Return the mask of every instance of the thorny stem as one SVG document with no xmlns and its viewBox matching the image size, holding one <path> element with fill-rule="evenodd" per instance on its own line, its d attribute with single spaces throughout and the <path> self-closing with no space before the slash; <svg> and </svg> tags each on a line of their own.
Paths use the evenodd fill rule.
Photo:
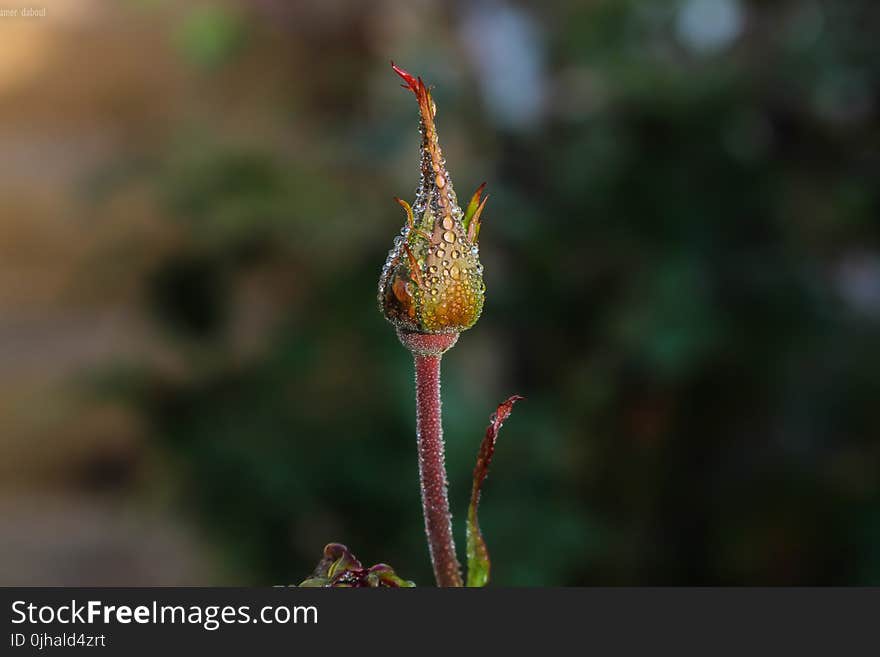
<svg viewBox="0 0 880 657">
<path fill-rule="evenodd" d="M 440 378 L 441 354 L 422 354 L 414 352 L 417 412 L 417 436 L 422 503 L 429 549 L 437 585 L 441 587 L 463 587 L 460 566 L 456 556 L 448 500 L 441 417 Z"/>
</svg>

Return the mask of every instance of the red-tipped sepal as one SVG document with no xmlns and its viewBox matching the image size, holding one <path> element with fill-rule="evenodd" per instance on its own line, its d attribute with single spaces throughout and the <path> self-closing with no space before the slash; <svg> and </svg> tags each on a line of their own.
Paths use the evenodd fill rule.
<svg viewBox="0 0 880 657">
<path fill-rule="evenodd" d="M 394 71 L 403 79 L 406 84 L 400 86 L 409 89 L 418 96 L 420 88 L 424 86 L 421 79 L 413 76 L 405 70 L 395 65 L 393 61 L 391 61 L 391 65 Z"/>
</svg>

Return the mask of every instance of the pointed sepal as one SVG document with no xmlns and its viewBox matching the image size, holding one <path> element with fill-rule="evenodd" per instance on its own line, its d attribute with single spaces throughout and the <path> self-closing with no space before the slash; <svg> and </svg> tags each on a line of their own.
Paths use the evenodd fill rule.
<svg viewBox="0 0 880 657">
<path fill-rule="evenodd" d="M 472 196 L 467 206 L 462 220 L 466 231 L 477 210 L 481 203 L 481 196 L 486 187 L 487 183 L 483 182 L 476 190 Z"/>
<path fill-rule="evenodd" d="M 489 196 L 481 197 L 486 185 L 484 181 L 477 189 L 471 198 L 464 214 L 462 222 L 470 242 L 477 245 L 481 224 L 481 216 Z"/>
</svg>

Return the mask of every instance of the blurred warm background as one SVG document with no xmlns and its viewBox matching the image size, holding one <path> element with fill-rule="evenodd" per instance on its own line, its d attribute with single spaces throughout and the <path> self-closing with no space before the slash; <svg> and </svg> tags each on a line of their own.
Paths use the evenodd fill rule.
<svg viewBox="0 0 880 657">
<path fill-rule="evenodd" d="M 490 196 L 481 237 L 489 298 L 481 321 L 444 360 L 444 396 L 452 498 L 460 547 L 471 467 L 490 411 L 511 392 L 527 396 L 503 431 L 482 512 L 497 584 L 880 584 L 880 39 L 880 8 L 874 0 L 562 0 L 551 2 L 405 0 L 208 2 L 61 0 L 38 4 L 47 15 L 0 19 L 0 584 L 276 584 L 297 582 L 310 571 L 328 540 L 344 541 L 367 562 L 386 561 L 422 585 L 431 581 L 418 500 L 411 362 L 375 307 L 378 271 L 403 217 L 392 196 L 412 197 L 417 180 L 417 107 L 387 66 L 391 58 L 435 84 L 440 136 L 460 198 L 486 179 Z"/>
</svg>

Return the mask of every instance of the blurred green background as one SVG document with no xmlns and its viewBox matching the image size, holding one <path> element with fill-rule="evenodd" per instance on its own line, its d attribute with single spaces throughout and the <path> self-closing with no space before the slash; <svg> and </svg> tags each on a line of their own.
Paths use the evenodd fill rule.
<svg viewBox="0 0 880 657">
<path fill-rule="evenodd" d="M 0 193 L 0 584 L 295 584 L 311 571 L 327 541 L 346 542 L 365 563 L 384 561 L 421 585 L 432 583 L 418 499 L 411 361 L 376 308 L 378 270 L 404 217 L 392 196 L 412 198 L 418 178 L 417 108 L 387 65 L 390 58 L 435 85 L 440 139 L 460 198 L 486 179 L 490 196 L 480 243 L 488 294 L 482 319 L 444 359 L 444 408 L 451 496 L 460 548 L 473 461 L 491 410 L 512 392 L 526 395 L 502 433 L 481 514 L 497 585 L 880 584 L 880 105 L 880 8 L 874 0 L 479 1 L 115 2 L 48 2 L 46 18 L 0 19 Z"/>
</svg>

